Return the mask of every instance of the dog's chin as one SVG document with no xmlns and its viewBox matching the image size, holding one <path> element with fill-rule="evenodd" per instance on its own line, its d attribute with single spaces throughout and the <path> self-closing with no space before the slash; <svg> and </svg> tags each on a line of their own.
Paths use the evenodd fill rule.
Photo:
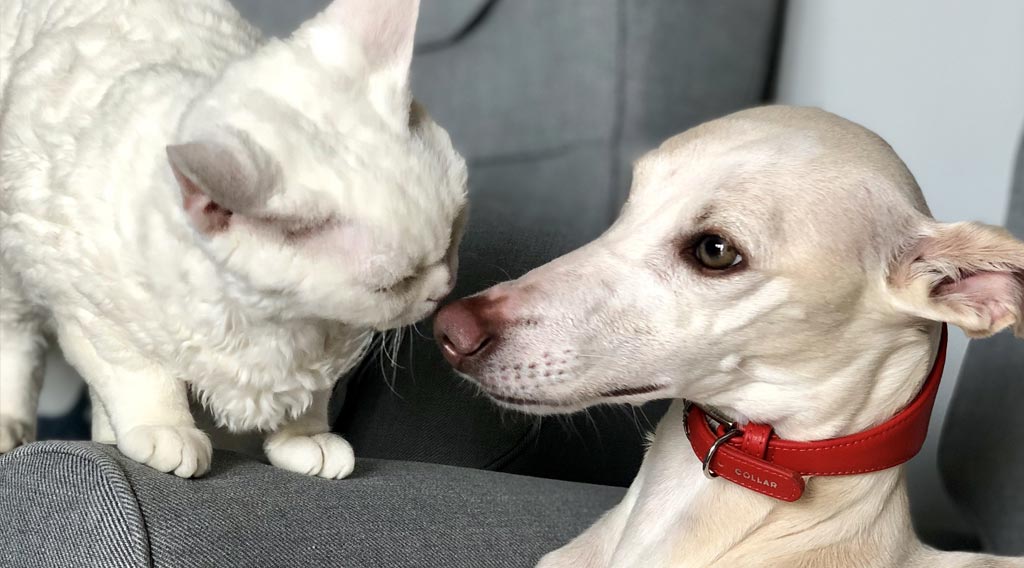
<svg viewBox="0 0 1024 568">
<path fill-rule="evenodd" d="M 483 386 L 478 384 L 483 392 L 499 406 L 522 413 L 537 415 L 568 414 L 574 413 L 596 405 L 626 404 L 641 405 L 652 400 L 663 398 L 668 386 L 655 384 L 638 387 L 626 387 L 614 389 L 597 395 L 583 398 L 562 398 L 518 397 L 495 392 Z"/>
</svg>

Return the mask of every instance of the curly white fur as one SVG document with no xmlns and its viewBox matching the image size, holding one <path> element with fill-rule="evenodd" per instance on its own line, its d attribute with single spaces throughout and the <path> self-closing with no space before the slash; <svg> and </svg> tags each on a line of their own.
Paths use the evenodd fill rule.
<svg viewBox="0 0 1024 568">
<path fill-rule="evenodd" d="M 275 459 L 272 443 L 266 444 L 272 463 L 317 474 L 294 450 L 336 448 L 348 460 L 352 451 L 343 440 L 324 442 L 327 396 L 338 377 L 361 357 L 373 331 L 409 324 L 429 314 L 452 286 L 465 203 L 465 166 L 444 132 L 410 101 L 408 76 L 418 4 L 417 0 L 338 0 L 286 40 L 264 39 L 224 0 L 96 0 L 12 0 L 0 5 L 0 180 L 0 269 L 4 272 L 0 289 L 0 453 L 33 438 L 42 334 L 52 329 L 68 359 L 87 380 L 97 409 L 94 431 L 136 460 L 184 476 L 203 474 L 209 463 L 209 441 L 196 430 L 188 406 L 189 387 L 225 427 L 317 439 Z M 340 477 L 352 469 L 334 459 L 325 476 Z"/>
</svg>

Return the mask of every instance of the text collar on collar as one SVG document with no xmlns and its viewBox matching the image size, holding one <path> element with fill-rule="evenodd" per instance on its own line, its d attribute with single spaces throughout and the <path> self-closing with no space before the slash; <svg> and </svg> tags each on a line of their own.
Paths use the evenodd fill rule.
<svg viewBox="0 0 1024 568">
<path fill-rule="evenodd" d="M 881 425 L 853 435 L 819 441 L 799 442 L 781 439 L 773 434 L 771 425 L 749 424 L 739 427 L 693 404 L 688 404 L 684 419 L 686 432 L 696 455 L 704 464 L 704 473 L 710 477 L 719 477 L 757 492 L 785 501 L 797 501 L 804 491 L 804 476 L 840 476 L 879 471 L 903 464 L 917 454 L 925 441 L 928 425 L 945 363 L 947 338 L 947 326 L 943 324 L 939 348 L 933 367 L 921 390 L 906 408 Z M 714 430 L 707 420 L 709 416 L 720 424 Z"/>
</svg>

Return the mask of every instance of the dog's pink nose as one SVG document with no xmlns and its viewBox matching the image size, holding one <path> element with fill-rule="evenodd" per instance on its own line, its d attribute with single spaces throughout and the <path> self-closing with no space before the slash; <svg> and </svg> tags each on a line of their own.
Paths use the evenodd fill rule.
<svg viewBox="0 0 1024 568">
<path fill-rule="evenodd" d="M 501 322 L 495 316 L 494 301 L 482 296 L 477 296 L 460 300 L 448 305 L 439 311 L 434 322 L 434 336 L 440 346 L 444 356 L 456 369 L 463 370 L 469 360 L 481 358 L 495 342 Z"/>
</svg>

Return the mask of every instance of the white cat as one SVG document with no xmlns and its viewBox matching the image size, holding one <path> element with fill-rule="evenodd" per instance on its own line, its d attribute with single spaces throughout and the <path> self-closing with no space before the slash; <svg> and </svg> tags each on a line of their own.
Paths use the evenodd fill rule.
<svg viewBox="0 0 1024 568">
<path fill-rule="evenodd" d="M 264 39 L 224 0 L 5 0 L 0 7 L 0 230 L 0 453 L 33 439 L 44 332 L 53 331 L 67 359 L 86 378 L 94 405 L 93 436 L 143 464 L 184 477 L 203 475 L 211 463 L 211 444 L 189 413 L 189 388 L 230 431 L 266 431 L 264 447 L 271 463 L 286 469 L 329 478 L 344 478 L 354 467 L 351 447 L 327 427 L 326 403 L 337 378 L 362 356 L 373 331 L 406 325 L 427 316 L 452 288 L 466 204 L 466 168 L 444 131 L 410 99 L 408 79 L 419 0 L 337 0 L 287 40 Z"/>
</svg>

